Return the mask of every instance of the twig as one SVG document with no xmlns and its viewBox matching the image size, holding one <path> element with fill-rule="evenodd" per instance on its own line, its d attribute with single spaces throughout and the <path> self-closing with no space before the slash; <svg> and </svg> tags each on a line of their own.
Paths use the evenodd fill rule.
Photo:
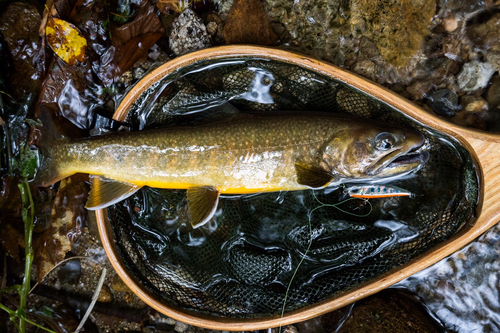
<svg viewBox="0 0 500 333">
<path fill-rule="evenodd" d="M 32 294 L 31 293 L 38 285 L 42 283 L 45 278 L 54 270 L 63 264 L 74 259 L 85 259 L 95 261 L 97 264 L 98 262 L 99 261 L 95 259 L 90 257 L 82 256 L 76 256 L 68 258 L 67 258 L 58 263 L 53 267 L 44 275 L 40 281 L 41 282 L 36 282 L 30 290 L 28 294 Z"/>
<path fill-rule="evenodd" d="M 104 283 L 104 280 L 106 276 L 106 272 L 108 271 L 104 267 L 97 287 L 93 295 L 92 300 L 86 312 L 79 325 L 75 331 L 74 333 L 79 333 L 81 329 L 82 329 L 94 306 L 96 302 L 101 290 Z"/>
</svg>

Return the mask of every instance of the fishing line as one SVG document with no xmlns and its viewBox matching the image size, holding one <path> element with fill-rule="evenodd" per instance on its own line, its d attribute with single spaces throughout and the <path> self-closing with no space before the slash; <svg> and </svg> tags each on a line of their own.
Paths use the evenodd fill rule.
<svg viewBox="0 0 500 333">
<path fill-rule="evenodd" d="M 310 237 L 308 245 L 296 268 L 293 273 L 286 290 L 282 309 L 281 314 L 281 319 L 283 319 L 287 300 L 290 289 L 296 275 L 301 265 L 305 259 L 312 245 L 313 237 L 311 219 L 312 214 L 318 209 L 325 207 L 333 207 L 346 214 L 357 217 L 366 217 L 371 214 L 373 210 L 373 206 L 367 199 L 363 200 L 368 203 L 370 207 L 369 213 L 363 214 L 357 214 L 350 212 L 348 212 L 338 207 L 340 205 L 346 202 L 353 200 L 358 200 L 362 198 L 349 198 L 335 204 L 326 204 L 320 201 L 316 196 L 315 191 L 312 191 L 313 196 L 320 205 L 314 208 L 309 212 L 308 217 L 308 221 L 309 231 Z M 282 320 L 281 320 L 278 333 L 281 333 L 282 325 Z"/>
</svg>

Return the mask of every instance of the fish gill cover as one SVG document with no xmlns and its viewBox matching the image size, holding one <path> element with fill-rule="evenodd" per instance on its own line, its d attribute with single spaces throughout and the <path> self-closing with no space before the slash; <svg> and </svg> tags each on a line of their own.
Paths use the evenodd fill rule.
<svg viewBox="0 0 500 333">
<path fill-rule="evenodd" d="M 148 289 L 168 303 L 186 309 L 222 316 L 244 317 L 280 314 L 283 306 L 289 311 L 324 300 L 338 293 L 353 288 L 403 264 L 453 235 L 473 216 L 478 196 L 478 178 L 469 153 L 455 141 L 415 122 L 394 109 L 339 82 L 294 65 L 261 59 L 223 59 L 216 62 L 199 62 L 172 73 L 154 85 L 137 100 L 127 119 L 134 129 L 151 128 L 187 122 L 216 121 L 225 115 L 209 109 L 228 101 L 244 112 L 263 112 L 287 110 L 308 110 L 350 114 L 359 117 L 380 120 L 417 129 L 425 135 L 430 156 L 428 162 L 416 173 L 383 182 L 384 185 L 401 187 L 415 194 L 415 198 L 399 197 L 369 200 L 354 199 L 337 206 L 342 210 L 324 204 L 338 204 L 344 189 L 335 187 L 319 190 L 265 193 L 254 195 L 224 196 L 212 221 L 197 230 L 190 227 L 185 191 L 144 188 L 128 199 L 108 209 L 118 249 L 127 267 Z M 287 293 L 287 287 L 296 270 L 297 272 Z"/>
</svg>

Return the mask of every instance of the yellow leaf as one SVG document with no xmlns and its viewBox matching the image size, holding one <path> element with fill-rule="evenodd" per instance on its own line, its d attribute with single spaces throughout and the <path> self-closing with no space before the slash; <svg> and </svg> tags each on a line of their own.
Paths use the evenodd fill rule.
<svg viewBox="0 0 500 333">
<path fill-rule="evenodd" d="M 49 17 L 47 22 L 46 31 L 47 42 L 55 53 L 65 62 L 70 65 L 75 65 L 77 61 L 82 62 L 86 60 L 86 56 L 87 42 L 79 30 L 73 25 L 63 20 L 53 17 Z"/>
<path fill-rule="evenodd" d="M 180 13 L 190 6 L 193 2 L 195 0 L 159 0 L 156 5 L 159 10 L 164 14 L 166 15 L 168 14 L 168 10 L 171 10 L 177 13 Z"/>
</svg>

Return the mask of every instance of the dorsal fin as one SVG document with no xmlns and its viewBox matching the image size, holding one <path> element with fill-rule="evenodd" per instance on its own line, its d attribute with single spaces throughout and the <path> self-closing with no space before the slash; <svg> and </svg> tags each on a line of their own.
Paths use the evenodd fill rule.
<svg viewBox="0 0 500 333">
<path fill-rule="evenodd" d="M 92 176 L 92 187 L 85 207 L 90 210 L 102 209 L 114 204 L 129 197 L 142 187 L 130 183 L 113 180 L 98 176 Z"/>
<path fill-rule="evenodd" d="M 203 225 L 209 221 L 213 216 L 216 210 L 218 203 L 219 196 L 220 192 L 216 188 L 212 187 L 192 187 L 187 190 L 188 208 L 191 218 L 191 223 L 193 228 L 197 228 Z"/>
</svg>

